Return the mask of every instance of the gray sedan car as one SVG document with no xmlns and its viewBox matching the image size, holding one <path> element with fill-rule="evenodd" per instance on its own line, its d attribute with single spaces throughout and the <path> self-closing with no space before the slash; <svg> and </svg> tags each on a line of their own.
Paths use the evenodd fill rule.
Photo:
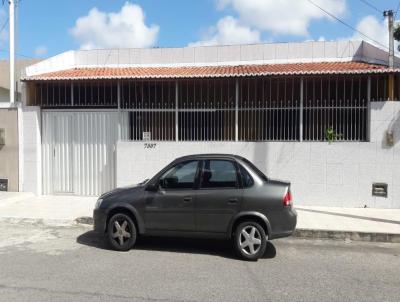
<svg viewBox="0 0 400 302">
<path fill-rule="evenodd" d="M 240 257 L 247 260 L 256 260 L 263 256 L 268 240 L 289 236 L 295 231 L 297 216 L 292 204 L 292 197 L 289 183 L 269 179 L 251 162 L 241 156 L 222 154 L 202 154 L 182 157 L 175 160 L 151 179 L 135 186 L 124 188 L 119 188 L 104 194 L 98 199 L 94 212 L 94 227 L 96 231 L 106 234 L 112 247 L 120 251 L 127 251 L 133 247 L 138 236 L 176 236 L 232 239 L 234 248 Z"/>
</svg>

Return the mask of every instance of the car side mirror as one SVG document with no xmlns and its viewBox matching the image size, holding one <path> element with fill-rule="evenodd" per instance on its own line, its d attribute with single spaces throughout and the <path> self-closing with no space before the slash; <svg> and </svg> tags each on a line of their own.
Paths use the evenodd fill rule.
<svg viewBox="0 0 400 302">
<path fill-rule="evenodd" d="M 157 184 L 150 184 L 146 186 L 146 191 L 149 191 L 154 192 L 158 191 L 159 187 L 159 185 Z"/>
</svg>

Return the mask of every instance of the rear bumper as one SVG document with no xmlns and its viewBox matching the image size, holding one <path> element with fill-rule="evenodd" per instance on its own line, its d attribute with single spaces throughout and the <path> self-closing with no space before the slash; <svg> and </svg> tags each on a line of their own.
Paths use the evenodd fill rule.
<svg viewBox="0 0 400 302">
<path fill-rule="evenodd" d="M 271 225 L 272 231 L 269 237 L 269 239 L 274 239 L 286 237 L 291 236 L 294 232 L 296 228 L 297 222 L 297 214 L 296 210 L 292 207 L 286 210 L 281 212 L 280 215 L 275 216 L 272 218 Z"/>
<path fill-rule="evenodd" d="M 104 210 L 99 209 L 95 209 L 93 212 L 94 230 L 96 232 L 101 233 L 105 233 L 106 229 L 106 224 L 107 216 Z"/>
</svg>

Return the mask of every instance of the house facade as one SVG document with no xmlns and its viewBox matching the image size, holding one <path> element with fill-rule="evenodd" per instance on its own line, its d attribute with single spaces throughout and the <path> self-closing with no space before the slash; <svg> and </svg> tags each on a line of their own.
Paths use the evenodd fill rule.
<svg viewBox="0 0 400 302">
<path fill-rule="evenodd" d="M 20 190 L 46 194 L 98 195 L 117 186 L 133 184 L 148 178 L 176 157 L 196 153 L 234 153 L 244 156 L 253 162 L 270 177 L 290 180 L 297 204 L 305 204 L 332 206 L 400 208 L 400 149 L 399 145 L 400 101 L 398 60 L 395 68 L 388 68 L 388 53 L 362 41 L 337 41 L 181 48 L 84 50 L 67 52 L 26 68 L 23 78 L 21 137 Z"/>
</svg>

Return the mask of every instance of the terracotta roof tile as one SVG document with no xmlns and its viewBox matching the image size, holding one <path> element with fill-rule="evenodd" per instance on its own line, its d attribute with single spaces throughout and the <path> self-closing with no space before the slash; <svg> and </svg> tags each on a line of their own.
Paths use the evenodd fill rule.
<svg viewBox="0 0 400 302">
<path fill-rule="evenodd" d="M 196 78 L 219 77 L 253 76 L 270 75 L 304 75 L 327 74 L 363 74 L 374 73 L 399 72 L 399 69 L 390 70 L 387 66 L 360 62 L 331 62 L 309 63 L 274 64 L 252 65 L 218 66 L 202 66 L 180 67 L 107 67 L 77 68 L 52 72 L 23 78 L 22 81 L 57 80 L 79 80 L 112 79 L 143 79 L 166 78 Z"/>
</svg>

